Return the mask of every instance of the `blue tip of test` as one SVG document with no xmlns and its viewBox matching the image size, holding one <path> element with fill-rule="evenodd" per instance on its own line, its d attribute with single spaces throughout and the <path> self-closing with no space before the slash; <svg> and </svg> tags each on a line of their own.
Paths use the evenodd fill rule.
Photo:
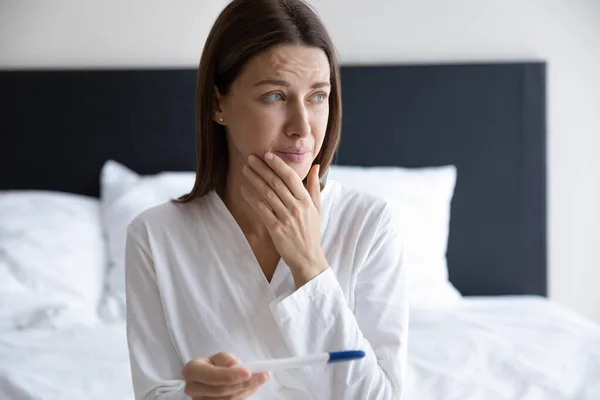
<svg viewBox="0 0 600 400">
<path fill-rule="evenodd" d="M 329 359 L 328 363 L 331 363 L 351 360 L 355 359 L 359 359 L 365 357 L 365 352 L 361 350 L 354 350 L 350 351 L 329 352 Z"/>
</svg>

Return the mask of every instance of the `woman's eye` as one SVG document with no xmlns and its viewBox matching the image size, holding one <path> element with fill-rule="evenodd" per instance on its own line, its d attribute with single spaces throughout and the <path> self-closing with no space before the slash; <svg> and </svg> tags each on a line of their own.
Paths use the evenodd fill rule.
<svg viewBox="0 0 600 400">
<path fill-rule="evenodd" d="M 318 93 L 311 96 L 311 102 L 319 103 L 323 102 L 326 98 L 326 94 L 322 93 Z"/>
<path fill-rule="evenodd" d="M 281 101 L 283 100 L 283 96 L 279 93 L 271 93 L 266 96 L 265 99 L 268 102 L 276 102 Z"/>
</svg>

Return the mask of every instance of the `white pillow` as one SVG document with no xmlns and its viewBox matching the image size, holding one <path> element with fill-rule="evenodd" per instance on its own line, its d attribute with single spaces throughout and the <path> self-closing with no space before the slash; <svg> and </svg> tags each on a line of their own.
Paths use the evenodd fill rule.
<svg viewBox="0 0 600 400">
<path fill-rule="evenodd" d="M 123 320 L 125 316 L 125 245 L 128 225 L 139 214 L 149 208 L 169 201 L 189 192 L 193 186 L 196 175 L 192 172 L 162 172 L 158 174 L 142 176 L 112 159 L 105 163 L 101 171 L 100 181 L 101 195 L 101 214 L 107 241 L 108 259 L 109 264 L 105 292 L 100 309 L 100 314 L 103 319 L 110 321 L 116 321 Z"/>
<path fill-rule="evenodd" d="M 460 300 L 461 296 L 457 289 L 449 282 L 446 256 L 450 217 L 450 208 L 456 181 L 456 168 L 452 166 L 417 168 L 385 167 L 361 167 L 332 165 L 330 169 L 329 178 L 338 181 L 344 186 L 370 193 L 386 200 L 390 205 L 401 226 L 405 240 L 405 255 L 404 260 L 408 269 L 408 287 L 411 308 L 445 308 L 454 306 Z"/>
<path fill-rule="evenodd" d="M 0 191 L 0 330 L 7 330 L 31 328 L 62 328 L 81 324 L 90 326 L 98 323 L 97 308 L 102 292 L 106 261 L 105 248 L 99 214 L 99 201 L 93 198 L 67 193 L 44 191 L 9 191 Z"/>
</svg>

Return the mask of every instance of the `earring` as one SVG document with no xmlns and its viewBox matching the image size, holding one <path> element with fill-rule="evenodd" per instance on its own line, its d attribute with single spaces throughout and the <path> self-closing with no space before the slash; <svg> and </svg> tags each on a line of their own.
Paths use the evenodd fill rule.
<svg viewBox="0 0 600 400">
<path fill-rule="evenodd" d="M 224 121 L 224 119 L 223 118 L 219 118 L 219 122 L 222 124 Z"/>
</svg>

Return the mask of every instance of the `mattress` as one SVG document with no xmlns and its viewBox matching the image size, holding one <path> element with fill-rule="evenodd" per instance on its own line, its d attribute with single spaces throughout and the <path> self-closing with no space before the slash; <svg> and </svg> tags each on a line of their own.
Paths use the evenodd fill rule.
<svg viewBox="0 0 600 400">
<path fill-rule="evenodd" d="M 466 298 L 454 310 L 416 311 L 411 314 L 409 345 L 409 363 L 405 400 L 537 399 L 600 400 L 600 326 L 550 301 L 535 297 Z M 0 338 L 0 399 L 22 400 L 61 399 L 117 400 L 133 399 L 124 324 L 117 324 L 93 329 L 35 330 L 1 333 Z"/>
</svg>

